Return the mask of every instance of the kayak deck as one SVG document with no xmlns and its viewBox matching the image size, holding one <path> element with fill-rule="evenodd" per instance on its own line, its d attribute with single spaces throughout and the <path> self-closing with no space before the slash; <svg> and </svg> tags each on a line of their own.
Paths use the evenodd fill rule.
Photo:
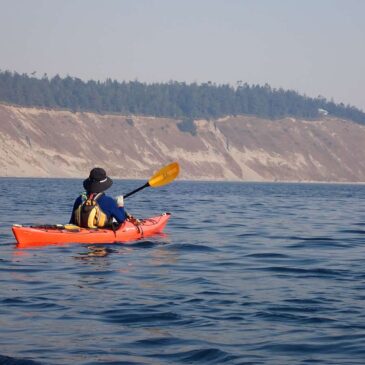
<svg viewBox="0 0 365 365">
<path fill-rule="evenodd" d="M 121 227 L 114 231 L 111 229 L 88 229 L 76 227 L 78 229 L 66 229 L 64 225 L 60 227 L 54 226 L 49 226 L 29 227 L 18 225 L 13 225 L 12 230 L 17 242 L 17 247 L 22 248 L 52 244 L 73 243 L 107 243 L 124 242 L 138 239 L 158 233 L 161 233 L 165 227 L 170 217 L 171 213 L 164 213 L 158 216 L 140 220 L 139 225 L 129 221 L 124 222 Z"/>
</svg>

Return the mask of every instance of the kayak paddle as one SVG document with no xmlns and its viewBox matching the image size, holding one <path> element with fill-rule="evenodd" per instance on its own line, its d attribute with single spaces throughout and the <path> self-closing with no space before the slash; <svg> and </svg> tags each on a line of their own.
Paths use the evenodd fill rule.
<svg viewBox="0 0 365 365">
<path fill-rule="evenodd" d="M 126 198 L 147 187 L 153 187 L 153 188 L 162 186 L 166 185 L 170 183 L 178 176 L 180 168 L 179 169 L 179 165 L 176 161 L 164 167 L 157 172 L 151 177 L 147 183 L 140 187 L 130 192 L 122 197 Z"/>
</svg>

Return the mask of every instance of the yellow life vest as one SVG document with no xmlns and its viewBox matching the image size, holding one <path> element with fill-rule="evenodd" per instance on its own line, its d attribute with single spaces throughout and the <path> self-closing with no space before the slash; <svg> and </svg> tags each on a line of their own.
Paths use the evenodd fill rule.
<svg viewBox="0 0 365 365">
<path fill-rule="evenodd" d="M 85 228 L 102 228 L 106 226 L 110 223 L 106 214 L 102 210 L 99 205 L 97 201 L 104 193 L 100 193 L 98 194 L 92 194 L 88 196 L 82 196 L 82 203 L 75 209 L 74 214 L 74 223 L 79 226 Z"/>
</svg>

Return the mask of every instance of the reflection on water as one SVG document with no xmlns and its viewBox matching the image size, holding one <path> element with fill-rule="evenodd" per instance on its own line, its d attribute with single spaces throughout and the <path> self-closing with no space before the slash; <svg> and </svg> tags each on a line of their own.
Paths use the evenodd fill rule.
<svg viewBox="0 0 365 365">
<path fill-rule="evenodd" d="M 105 247 L 88 246 L 87 249 L 89 250 L 86 252 L 82 252 L 78 254 L 80 255 L 74 258 L 78 259 L 88 259 L 91 257 L 105 257 L 110 254 L 113 250 L 109 248 Z"/>
</svg>

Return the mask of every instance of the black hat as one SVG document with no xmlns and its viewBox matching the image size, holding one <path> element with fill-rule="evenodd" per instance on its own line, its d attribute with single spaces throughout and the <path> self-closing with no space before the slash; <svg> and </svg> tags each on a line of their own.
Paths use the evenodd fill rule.
<svg viewBox="0 0 365 365">
<path fill-rule="evenodd" d="M 90 193 L 99 193 L 104 191 L 108 189 L 113 183 L 112 179 L 107 176 L 105 170 L 101 168 L 95 167 L 97 168 L 93 168 L 90 172 L 89 179 L 88 177 L 85 181 L 84 179 L 83 185 L 87 192 Z"/>
</svg>

